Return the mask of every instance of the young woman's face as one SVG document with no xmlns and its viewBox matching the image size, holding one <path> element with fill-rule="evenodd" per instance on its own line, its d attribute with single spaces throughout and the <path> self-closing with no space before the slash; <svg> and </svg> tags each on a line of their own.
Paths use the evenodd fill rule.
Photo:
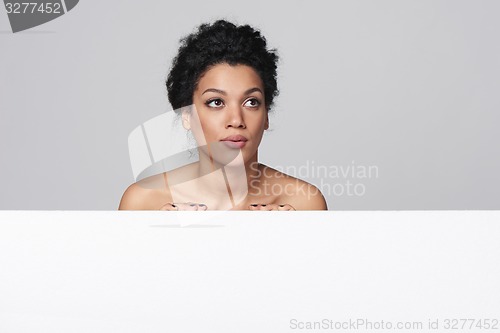
<svg viewBox="0 0 500 333">
<path fill-rule="evenodd" d="M 262 138 L 264 130 L 268 128 L 268 119 L 262 80 L 253 68 L 243 65 L 217 64 L 209 69 L 201 78 L 193 95 L 194 112 L 183 114 L 183 123 L 186 128 L 191 129 L 199 146 L 207 145 L 212 148 L 212 159 L 214 151 L 223 152 L 234 156 L 241 150 L 245 163 L 256 157 L 256 153 Z"/>
</svg>

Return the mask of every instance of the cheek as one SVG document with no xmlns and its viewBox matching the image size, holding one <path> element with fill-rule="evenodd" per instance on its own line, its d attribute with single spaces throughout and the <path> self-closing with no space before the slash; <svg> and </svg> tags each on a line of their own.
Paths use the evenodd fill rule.
<svg viewBox="0 0 500 333">
<path fill-rule="evenodd" d="M 190 120 L 191 131 L 195 139 L 199 146 L 206 145 L 206 136 L 202 128 L 201 122 L 198 114 L 196 110 L 197 109 L 193 110 L 191 115 Z"/>
<path fill-rule="evenodd" d="M 254 130 L 258 132 L 262 132 L 265 130 L 266 122 L 266 117 L 265 115 L 261 115 L 252 120 L 252 127 L 256 129 Z"/>
<path fill-rule="evenodd" d="M 201 115 L 199 120 L 198 123 L 198 129 L 199 135 L 204 137 L 206 140 L 206 142 L 210 142 L 217 141 L 218 134 L 218 130 L 220 127 L 217 117 L 213 116 Z"/>
</svg>

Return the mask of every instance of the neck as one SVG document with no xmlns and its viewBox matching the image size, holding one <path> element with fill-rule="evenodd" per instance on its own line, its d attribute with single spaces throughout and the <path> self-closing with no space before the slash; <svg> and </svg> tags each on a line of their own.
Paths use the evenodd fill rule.
<svg viewBox="0 0 500 333">
<path fill-rule="evenodd" d="M 252 193 L 252 184 L 256 180 L 260 178 L 261 172 L 260 166 L 258 162 L 258 151 L 247 161 L 238 161 L 238 158 L 234 161 L 224 165 L 213 160 L 211 160 L 209 156 L 200 152 L 199 154 L 198 177 L 200 178 L 217 170 L 221 170 L 224 175 L 225 182 L 220 182 L 217 178 L 205 177 L 203 182 L 199 185 L 209 189 L 210 192 L 215 194 L 219 193 L 224 194 L 230 192 L 236 201 L 242 200 L 241 199 L 242 194 Z M 229 189 L 227 184 L 230 184 Z"/>
</svg>

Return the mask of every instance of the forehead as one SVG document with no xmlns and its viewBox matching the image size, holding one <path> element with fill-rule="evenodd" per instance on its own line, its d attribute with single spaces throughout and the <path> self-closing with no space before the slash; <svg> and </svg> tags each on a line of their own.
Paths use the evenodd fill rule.
<svg viewBox="0 0 500 333">
<path fill-rule="evenodd" d="M 263 85 L 260 77 L 256 71 L 252 67 L 245 65 L 230 65 L 225 63 L 223 64 L 218 64 L 210 68 L 200 79 L 196 91 L 203 91 L 209 88 L 216 88 L 230 92 L 247 91 L 249 88 L 258 87 L 262 89 Z"/>
</svg>

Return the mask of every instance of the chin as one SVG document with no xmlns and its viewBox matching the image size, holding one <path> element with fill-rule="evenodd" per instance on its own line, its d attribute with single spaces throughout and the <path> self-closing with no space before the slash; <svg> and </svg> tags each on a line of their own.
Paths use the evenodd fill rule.
<svg viewBox="0 0 500 333">
<path fill-rule="evenodd" d="M 245 158 L 245 154 L 241 151 L 233 151 L 229 154 L 225 154 L 221 156 L 222 155 L 216 154 L 212 155 L 213 159 L 214 162 L 225 167 L 229 167 L 244 166 L 247 161 L 248 163 L 248 158 Z"/>
<path fill-rule="evenodd" d="M 209 148 L 210 156 L 213 160 L 216 163 L 223 166 L 230 166 L 243 165 L 251 159 L 254 154 L 250 154 L 247 148 L 250 147 L 244 147 L 241 149 L 236 149 L 227 147 L 226 145 L 220 142 L 215 142 L 211 144 L 210 143 Z"/>
</svg>

